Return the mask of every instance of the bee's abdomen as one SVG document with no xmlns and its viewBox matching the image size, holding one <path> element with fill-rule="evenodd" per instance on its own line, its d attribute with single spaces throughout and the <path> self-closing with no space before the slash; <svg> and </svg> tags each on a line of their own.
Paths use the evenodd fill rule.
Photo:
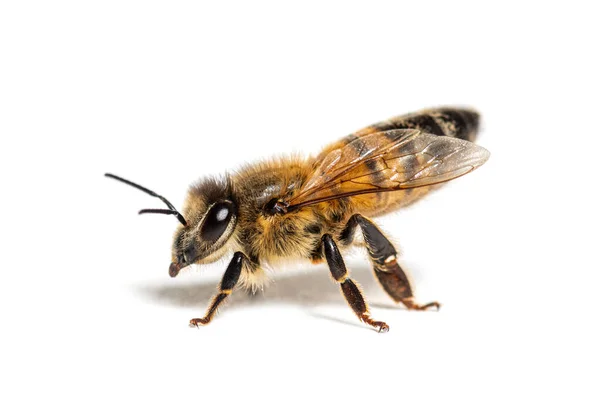
<svg viewBox="0 0 600 397">
<path fill-rule="evenodd" d="M 458 108 L 444 107 L 430 109 L 393 118 L 383 122 L 375 124 L 357 133 L 359 136 L 365 133 L 371 133 L 375 131 L 385 131 L 393 129 L 402 129 L 409 128 L 436 135 L 454 137 L 470 141 L 474 141 L 476 137 L 479 126 L 479 114 L 475 111 L 463 108 Z"/>
<path fill-rule="evenodd" d="M 473 142 L 476 138 L 479 126 L 479 114 L 471 109 L 444 107 L 429 109 L 396 117 L 370 126 L 357 132 L 346 138 L 345 143 L 351 142 L 356 138 L 373 133 L 398 129 L 417 129 L 424 133 L 457 138 Z M 383 192 L 353 197 L 353 202 L 357 210 L 368 216 L 375 216 L 384 214 L 409 205 L 417 201 L 436 187 L 434 186 L 425 186 L 417 188 L 400 190 L 392 192 Z"/>
</svg>

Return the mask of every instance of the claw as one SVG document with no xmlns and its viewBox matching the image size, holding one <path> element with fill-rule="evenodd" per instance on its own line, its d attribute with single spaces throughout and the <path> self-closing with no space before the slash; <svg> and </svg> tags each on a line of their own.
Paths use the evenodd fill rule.
<svg viewBox="0 0 600 397">
<path fill-rule="evenodd" d="M 435 301 L 427 304 L 418 306 L 419 307 L 415 310 L 426 310 L 430 308 L 435 308 L 437 312 L 438 311 L 440 310 L 441 304 L 436 301 Z"/>
<path fill-rule="evenodd" d="M 199 328 L 199 325 L 204 325 L 208 323 L 208 321 L 202 318 L 193 318 L 195 319 L 191 319 L 189 325 L 191 326 L 189 327 L 194 327 Z"/>
<path fill-rule="evenodd" d="M 409 310 L 425 311 L 426 310 L 433 307 L 438 311 L 440 310 L 441 304 L 436 301 L 431 302 L 424 305 L 419 305 L 413 302 L 413 298 L 408 298 L 410 299 L 405 299 L 401 301 Z"/>
</svg>

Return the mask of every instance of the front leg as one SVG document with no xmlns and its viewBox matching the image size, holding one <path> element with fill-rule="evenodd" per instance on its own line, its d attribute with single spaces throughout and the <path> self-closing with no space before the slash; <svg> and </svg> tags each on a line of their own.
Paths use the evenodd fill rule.
<svg viewBox="0 0 600 397">
<path fill-rule="evenodd" d="M 339 283 L 342 291 L 348 303 L 360 320 L 376 328 L 380 332 L 385 332 L 389 331 L 389 327 L 385 322 L 375 321 L 370 317 L 368 307 L 357 284 L 349 277 L 344 261 L 331 235 L 325 234 L 322 238 L 323 251 L 333 278 Z"/>
<path fill-rule="evenodd" d="M 215 296 L 214 296 L 208 309 L 204 317 L 202 318 L 195 318 L 189 321 L 191 326 L 206 325 L 212 320 L 219 306 L 231 293 L 239 279 L 244 262 L 249 259 L 241 252 L 236 252 L 229 264 L 219 285 L 219 293 Z"/>
</svg>

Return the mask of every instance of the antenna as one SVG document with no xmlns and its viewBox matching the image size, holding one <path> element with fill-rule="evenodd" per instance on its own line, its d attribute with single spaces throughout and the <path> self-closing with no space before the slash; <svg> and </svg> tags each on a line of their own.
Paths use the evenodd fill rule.
<svg viewBox="0 0 600 397">
<path fill-rule="evenodd" d="M 119 181 L 133 187 L 138 189 L 150 195 L 158 198 L 166 204 L 169 210 L 165 209 L 143 209 L 139 211 L 139 214 L 150 213 L 155 213 L 164 214 L 175 215 L 179 222 L 185 226 L 187 225 L 187 223 L 183 216 L 176 209 L 167 199 L 160 195 L 142 186 L 130 181 L 110 173 L 104 173 L 105 176 Z"/>
</svg>

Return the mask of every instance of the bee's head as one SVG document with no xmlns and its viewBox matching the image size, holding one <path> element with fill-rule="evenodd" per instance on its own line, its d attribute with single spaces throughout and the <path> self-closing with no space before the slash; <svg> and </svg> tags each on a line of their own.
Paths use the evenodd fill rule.
<svg viewBox="0 0 600 397">
<path fill-rule="evenodd" d="M 225 246 L 232 235 L 237 221 L 237 205 L 232 193 L 231 183 L 228 178 L 220 179 L 206 179 L 194 185 L 189 189 L 183 213 L 178 212 L 172 204 L 163 197 L 150 190 L 132 182 L 111 174 L 105 174 L 105 176 L 118 180 L 158 198 L 166 204 L 169 209 L 143 209 L 138 213 L 155 213 L 175 215 L 181 224 L 176 231 L 172 248 L 172 262 L 169 268 L 170 277 L 175 277 L 181 268 L 194 264 L 207 263 L 219 259 L 225 252 Z"/>
<path fill-rule="evenodd" d="M 237 222 L 237 207 L 230 184 L 225 180 L 219 180 L 210 178 L 202 181 L 194 185 L 189 189 L 183 212 L 187 224 L 179 226 L 175 234 L 172 249 L 172 263 L 169 269 L 170 277 L 175 277 L 181 268 L 194 264 L 199 264 L 212 262 L 223 256 L 226 244 L 232 235 Z"/>
</svg>

